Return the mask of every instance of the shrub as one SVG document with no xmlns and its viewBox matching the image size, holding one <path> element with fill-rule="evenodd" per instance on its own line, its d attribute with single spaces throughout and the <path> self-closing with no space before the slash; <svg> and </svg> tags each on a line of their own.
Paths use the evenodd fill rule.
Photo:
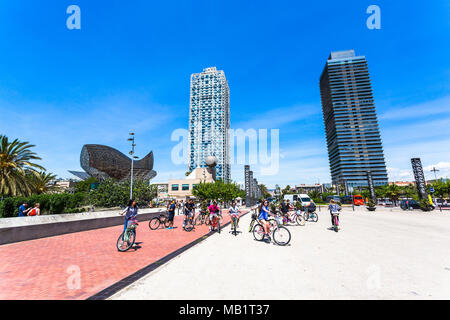
<svg viewBox="0 0 450 320">
<path fill-rule="evenodd" d="M 423 199 L 419 201 L 419 205 L 422 211 L 431 211 L 432 208 L 428 200 L 424 199 Z"/>
<path fill-rule="evenodd" d="M 18 216 L 18 209 L 21 204 L 26 203 L 31 207 L 36 203 L 40 203 L 41 214 L 60 214 L 66 212 L 70 207 L 72 211 L 86 202 L 87 198 L 86 194 L 82 193 L 78 194 L 61 193 L 63 194 L 47 194 L 33 195 L 29 197 L 9 197 L 0 201 L 0 217 L 13 217 Z"/>
</svg>

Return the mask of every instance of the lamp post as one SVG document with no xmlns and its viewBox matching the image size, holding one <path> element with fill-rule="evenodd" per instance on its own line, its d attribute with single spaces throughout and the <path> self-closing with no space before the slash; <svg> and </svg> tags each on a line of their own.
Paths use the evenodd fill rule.
<svg viewBox="0 0 450 320">
<path fill-rule="evenodd" d="M 135 157 L 134 154 L 134 147 L 136 146 L 135 143 L 135 138 L 134 133 L 130 133 L 130 138 L 127 140 L 131 142 L 131 151 L 128 153 L 130 154 L 132 158 L 131 165 L 130 186 L 130 200 L 133 199 L 133 175 L 134 159 L 138 157 Z"/>
</svg>

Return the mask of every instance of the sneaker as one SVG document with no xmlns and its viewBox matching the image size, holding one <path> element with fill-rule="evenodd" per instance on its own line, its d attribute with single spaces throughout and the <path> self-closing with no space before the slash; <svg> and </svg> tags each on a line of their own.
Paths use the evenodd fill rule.
<svg viewBox="0 0 450 320">
<path fill-rule="evenodd" d="M 166 228 L 170 230 L 174 228 L 172 227 L 168 227 L 169 228 Z"/>
</svg>

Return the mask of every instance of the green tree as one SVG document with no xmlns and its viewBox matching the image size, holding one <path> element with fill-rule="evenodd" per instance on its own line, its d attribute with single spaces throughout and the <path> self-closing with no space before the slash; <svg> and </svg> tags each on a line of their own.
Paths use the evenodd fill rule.
<svg viewBox="0 0 450 320">
<path fill-rule="evenodd" d="M 118 182 L 112 179 L 108 179 L 100 183 L 97 189 L 91 191 L 90 198 L 92 203 L 97 206 L 109 208 L 128 204 L 130 193 L 130 182 Z M 139 180 L 140 179 L 133 181 L 133 197 L 138 205 L 148 205 L 150 201 L 156 197 L 157 193 L 157 187 L 154 185 L 149 185 L 147 181 Z"/>
<path fill-rule="evenodd" d="M 98 182 L 98 180 L 94 177 L 89 177 L 89 178 L 75 183 L 74 188 L 76 193 L 79 192 L 89 192 L 91 188 L 91 184 L 99 183 Z"/>
<path fill-rule="evenodd" d="M 30 182 L 27 178 L 27 172 L 31 172 L 41 170 L 46 170 L 42 167 L 32 161 L 41 160 L 36 153 L 30 150 L 35 146 L 26 142 L 22 142 L 17 139 L 10 142 L 6 136 L 0 134 L 0 195 L 7 196 L 30 195 L 32 192 L 32 187 Z"/>
<path fill-rule="evenodd" d="M 50 183 L 57 177 L 54 174 L 45 172 L 45 171 L 38 172 L 34 171 L 30 171 L 28 172 L 27 173 L 27 178 L 29 181 L 31 185 L 32 192 L 35 194 L 39 194 L 57 191 L 59 191 L 59 187 L 54 184 Z"/>
<path fill-rule="evenodd" d="M 398 201 L 402 192 L 402 189 L 398 186 L 394 184 L 392 184 L 384 186 L 385 193 L 388 198 L 395 204 L 393 205 L 397 205 L 397 201 Z"/>
</svg>

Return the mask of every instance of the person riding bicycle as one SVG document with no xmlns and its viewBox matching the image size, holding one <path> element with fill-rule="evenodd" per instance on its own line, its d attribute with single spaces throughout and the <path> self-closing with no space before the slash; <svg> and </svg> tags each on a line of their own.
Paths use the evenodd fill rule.
<svg viewBox="0 0 450 320">
<path fill-rule="evenodd" d="M 120 214 L 120 215 L 124 215 L 125 213 L 125 218 L 123 234 L 124 234 L 128 227 L 128 222 L 136 221 L 136 217 L 138 213 L 138 208 L 136 203 L 137 202 L 132 199 L 130 200 L 129 201 L 127 206 Z"/>
<path fill-rule="evenodd" d="M 183 222 L 183 228 L 186 224 L 186 220 L 189 219 L 193 218 L 193 217 L 195 210 L 195 205 L 193 199 L 189 199 L 191 200 L 186 201 L 184 208 L 185 219 Z"/>
<path fill-rule="evenodd" d="M 305 207 L 306 216 L 306 220 L 309 220 L 310 214 L 311 213 L 315 212 L 316 210 L 316 206 L 312 199 L 309 204 L 306 206 Z"/>
<path fill-rule="evenodd" d="M 239 226 L 239 218 L 240 220 L 239 213 L 239 208 L 236 203 L 237 202 L 233 201 L 231 207 L 230 206 L 229 212 L 231 219 L 235 218 L 236 220 L 236 228 L 240 227 Z"/>
<path fill-rule="evenodd" d="M 329 209 L 331 217 L 332 226 L 334 226 L 334 217 L 332 216 L 336 215 L 337 217 L 338 223 L 339 221 L 339 212 L 341 209 L 341 207 L 332 199 L 330 202 Z"/>
<path fill-rule="evenodd" d="M 264 200 L 261 207 L 258 218 L 259 222 L 263 225 L 265 233 L 266 234 L 264 235 L 269 237 L 270 229 L 270 225 L 268 221 L 269 217 L 269 210 L 268 201 L 266 200 Z"/>
<path fill-rule="evenodd" d="M 283 199 L 280 207 L 280 211 L 284 221 L 287 221 L 288 215 L 289 210 L 290 212 L 290 207 L 289 198 L 286 203 Z"/>
<path fill-rule="evenodd" d="M 218 215 L 220 210 L 218 206 L 216 201 L 214 201 L 213 204 L 208 207 L 209 213 L 209 218 L 211 222 L 210 231 L 214 230 L 213 229 L 213 226 L 215 222 L 215 219 L 219 219 L 219 217 Z"/>
</svg>

